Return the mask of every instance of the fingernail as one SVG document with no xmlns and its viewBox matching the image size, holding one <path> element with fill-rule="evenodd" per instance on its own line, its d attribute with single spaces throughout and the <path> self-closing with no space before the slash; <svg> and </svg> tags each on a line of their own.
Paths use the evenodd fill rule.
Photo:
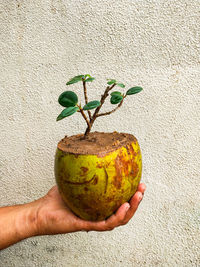
<svg viewBox="0 0 200 267">
<path fill-rule="evenodd" d="M 139 201 L 140 203 L 143 197 L 142 193 L 140 193 L 138 197 Z"/>
<path fill-rule="evenodd" d="M 130 207 L 130 206 L 131 205 L 127 204 L 125 209 L 126 213 Z"/>
</svg>

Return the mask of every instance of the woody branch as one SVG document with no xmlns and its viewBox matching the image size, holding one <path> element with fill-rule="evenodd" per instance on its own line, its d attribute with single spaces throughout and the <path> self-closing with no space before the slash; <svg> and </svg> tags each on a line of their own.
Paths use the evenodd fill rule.
<svg viewBox="0 0 200 267">
<path fill-rule="evenodd" d="M 84 79 L 83 81 L 84 95 L 85 100 L 85 104 L 89 103 L 88 102 L 87 91 L 86 85 L 86 81 Z M 91 117 L 91 113 L 88 109 L 88 114 L 90 121 L 91 119 L 92 115 Z"/>
<path fill-rule="evenodd" d="M 108 95 L 109 91 L 111 91 L 113 89 L 116 84 L 115 83 L 111 86 L 107 86 L 104 93 L 101 97 L 100 103 L 101 103 L 99 107 L 96 108 L 94 113 L 91 119 L 90 120 L 90 124 L 87 128 L 84 135 L 86 137 L 89 133 L 91 130 L 91 128 L 95 120 L 96 119 L 99 112 L 101 108 L 104 103 L 106 98 L 107 98 L 109 94 Z"/>
</svg>

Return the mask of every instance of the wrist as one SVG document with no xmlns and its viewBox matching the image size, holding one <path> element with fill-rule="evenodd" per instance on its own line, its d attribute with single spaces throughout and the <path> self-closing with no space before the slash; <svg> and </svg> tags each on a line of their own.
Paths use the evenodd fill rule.
<svg viewBox="0 0 200 267">
<path fill-rule="evenodd" d="M 19 239 L 22 240 L 29 237 L 38 235 L 38 223 L 37 225 L 38 218 L 38 214 L 40 207 L 40 199 L 33 202 L 17 206 L 16 213 L 16 218 L 15 222 L 16 232 L 17 234 Z"/>
<path fill-rule="evenodd" d="M 39 231 L 37 230 L 39 229 L 38 224 L 38 213 L 40 209 L 41 205 L 42 199 L 40 199 L 33 202 L 26 204 L 12 206 L 4 207 L 0 207 L 0 250 L 6 248 L 11 245 L 16 243 L 26 238 L 33 236 L 38 235 Z"/>
</svg>

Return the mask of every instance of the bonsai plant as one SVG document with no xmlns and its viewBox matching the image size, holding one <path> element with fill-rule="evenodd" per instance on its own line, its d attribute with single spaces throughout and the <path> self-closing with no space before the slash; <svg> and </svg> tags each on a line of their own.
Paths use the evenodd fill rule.
<svg viewBox="0 0 200 267">
<path fill-rule="evenodd" d="M 117 82 L 115 79 L 109 79 L 105 90 L 101 97 L 100 101 L 96 100 L 88 101 L 87 88 L 87 84 L 93 82 L 95 78 L 88 74 L 75 76 L 66 83 L 67 86 L 80 82 L 83 86 L 85 104 L 82 106 L 78 99 L 77 94 L 72 91 L 66 91 L 61 94 L 58 99 L 59 104 L 64 107 L 63 111 L 57 116 L 57 122 L 78 112 L 82 116 L 86 123 L 87 127 L 84 134 L 79 134 L 63 138 L 58 144 L 55 157 L 55 176 L 59 191 L 64 201 L 74 213 L 83 219 L 96 221 L 105 219 L 118 209 L 120 205 L 129 200 L 136 191 L 141 178 L 142 167 L 141 154 L 140 148 L 136 138 L 132 134 L 115 132 L 111 133 L 99 132 L 91 132 L 92 127 L 96 119 L 102 116 L 110 115 L 121 107 L 126 97 L 140 92 L 143 88 L 136 86 L 129 89 L 124 94 L 119 91 L 111 91 L 116 87 L 125 88 L 125 84 Z M 110 103 L 116 107 L 106 112 L 100 112 L 100 111 L 106 99 L 110 94 Z M 94 110 L 93 114 L 90 110 Z"/>
</svg>

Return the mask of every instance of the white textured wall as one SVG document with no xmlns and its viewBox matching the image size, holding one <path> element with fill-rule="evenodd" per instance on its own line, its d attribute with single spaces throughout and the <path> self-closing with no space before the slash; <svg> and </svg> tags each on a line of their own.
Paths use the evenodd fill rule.
<svg viewBox="0 0 200 267">
<path fill-rule="evenodd" d="M 109 232 L 100 233 L 94 232 L 31 238 L 0 252 L 0 267 L 27 267 L 106 266 L 111 267 L 126 266 L 174 266 L 183 267 L 200 266 L 200 206 L 199 187 L 200 181 L 198 164 L 200 151 L 199 133 L 200 69 L 200 35 L 200 1 L 194 0 L 166 1 L 124 0 L 75 0 L 0 0 L 0 7 L 0 184 L 0 205 L 28 202 L 41 196 L 55 183 L 53 171 L 54 157 L 57 142 L 66 134 L 70 135 L 83 132 L 86 126 L 78 114 L 59 122 L 54 121 L 62 108 L 57 104 L 57 96 L 66 89 L 65 82 L 75 74 L 89 73 L 95 76 L 96 80 L 89 88 L 92 99 L 100 96 L 107 78 L 115 78 L 129 86 L 138 85 L 144 87 L 143 93 L 127 98 L 123 107 L 117 112 L 96 122 L 94 130 L 105 131 L 122 131 L 132 133 L 139 139 L 143 156 L 143 180 L 147 185 L 147 192 L 138 212 L 129 224 Z M 76 91 L 82 94 L 79 86 L 75 85 Z"/>
</svg>

